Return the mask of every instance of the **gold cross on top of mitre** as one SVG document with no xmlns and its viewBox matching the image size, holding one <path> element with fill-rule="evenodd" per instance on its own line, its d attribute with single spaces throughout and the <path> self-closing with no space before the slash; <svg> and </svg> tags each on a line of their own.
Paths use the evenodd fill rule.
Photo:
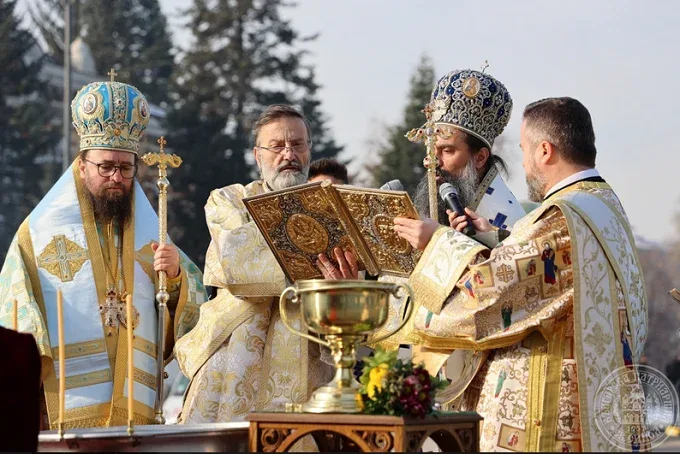
<svg viewBox="0 0 680 454">
<path fill-rule="evenodd" d="M 110 76 L 111 80 L 111 82 L 114 82 L 114 77 L 120 74 L 116 73 L 115 69 L 112 67 L 110 71 L 106 74 Z"/>
</svg>

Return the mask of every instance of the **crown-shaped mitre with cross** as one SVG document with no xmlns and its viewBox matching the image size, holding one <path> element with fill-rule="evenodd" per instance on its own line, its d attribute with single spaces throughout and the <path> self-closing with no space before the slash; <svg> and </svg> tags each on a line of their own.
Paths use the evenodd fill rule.
<svg viewBox="0 0 680 454">
<path fill-rule="evenodd" d="M 117 73 L 110 71 L 111 80 L 103 82 L 94 82 L 84 86 L 80 89 L 71 103 L 71 107 L 73 124 L 80 138 L 80 151 L 96 148 L 131 152 L 137 154 L 139 150 L 139 145 L 150 119 L 150 111 L 148 103 L 143 94 L 136 88 L 130 85 L 112 80 Z"/>
<path fill-rule="evenodd" d="M 475 70 L 466 69 L 451 71 L 440 79 L 435 86 L 431 94 L 430 105 L 432 112 L 432 121 L 436 124 L 444 124 L 449 125 L 469 133 L 480 139 L 490 148 L 495 140 L 502 132 L 507 125 L 512 111 L 513 103 L 508 91 L 502 83 L 489 75 Z"/>
</svg>

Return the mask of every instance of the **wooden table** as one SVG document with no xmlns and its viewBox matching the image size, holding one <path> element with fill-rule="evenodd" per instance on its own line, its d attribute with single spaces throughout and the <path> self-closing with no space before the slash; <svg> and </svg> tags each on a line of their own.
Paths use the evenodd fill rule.
<svg viewBox="0 0 680 454">
<path fill-rule="evenodd" d="M 245 419 L 250 421 L 249 438 L 249 452 L 287 452 L 298 440 L 307 435 L 311 435 L 321 452 L 335 451 L 374 452 L 414 452 L 419 450 L 426 439 L 431 438 L 443 452 L 479 452 L 479 439 L 482 417 L 474 412 L 445 412 L 428 416 L 423 419 L 373 415 L 353 414 L 323 414 L 280 412 L 250 413 Z"/>
</svg>

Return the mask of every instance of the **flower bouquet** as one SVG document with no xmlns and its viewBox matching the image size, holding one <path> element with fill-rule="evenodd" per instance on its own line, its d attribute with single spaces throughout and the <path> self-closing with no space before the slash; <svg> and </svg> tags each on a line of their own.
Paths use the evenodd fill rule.
<svg viewBox="0 0 680 454">
<path fill-rule="evenodd" d="M 397 416 L 412 416 L 422 418 L 434 411 L 435 395 L 437 390 L 446 387 L 447 382 L 431 375 L 421 364 L 416 366 L 410 361 L 403 361 L 397 357 L 397 351 L 389 352 L 377 348 L 372 356 L 363 358 L 364 365 L 359 380 L 361 384 L 360 393 L 363 406 L 363 413 Z"/>
</svg>

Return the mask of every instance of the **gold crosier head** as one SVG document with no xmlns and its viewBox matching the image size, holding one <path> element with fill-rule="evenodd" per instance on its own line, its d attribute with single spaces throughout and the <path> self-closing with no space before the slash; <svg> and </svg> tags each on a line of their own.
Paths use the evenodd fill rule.
<svg viewBox="0 0 680 454">
<path fill-rule="evenodd" d="M 167 140 L 162 136 L 156 141 L 159 145 L 159 153 L 147 153 L 141 158 L 147 165 L 151 166 L 158 165 L 159 169 L 159 177 L 164 179 L 167 175 L 167 166 L 169 165 L 174 168 L 179 167 L 182 163 L 182 159 L 178 155 L 172 154 L 167 154 L 164 149 L 165 145 L 167 145 Z"/>
<path fill-rule="evenodd" d="M 438 204 L 436 180 L 436 170 L 438 166 L 438 160 L 435 153 L 435 146 L 438 137 L 445 139 L 451 137 L 451 132 L 445 128 L 438 127 L 433 119 L 433 108 L 432 103 L 428 103 L 422 111 L 426 118 L 426 123 L 419 128 L 413 129 L 406 134 L 407 139 L 415 143 L 420 142 L 424 142 L 426 146 L 426 156 L 424 160 L 424 165 L 428 171 L 428 185 L 430 218 L 438 222 Z"/>
</svg>

